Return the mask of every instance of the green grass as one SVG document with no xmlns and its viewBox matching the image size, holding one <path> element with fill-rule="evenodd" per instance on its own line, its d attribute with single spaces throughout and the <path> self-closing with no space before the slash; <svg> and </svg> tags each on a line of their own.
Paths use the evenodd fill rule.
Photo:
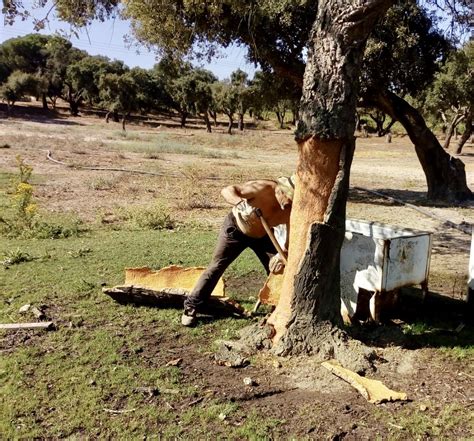
<svg viewBox="0 0 474 441">
<path fill-rule="evenodd" d="M 466 422 L 466 416 L 465 409 L 458 404 L 449 404 L 440 408 L 435 402 L 426 402 L 426 410 L 421 410 L 420 407 L 414 409 L 412 405 L 410 408 L 403 409 L 395 414 L 383 409 L 377 409 L 373 412 L 384 424 L 388 424 L 388 434 L 384 435 L 383 439 L 393 440 L 416 439 L 435 439 L 446 440 L 450 439 L 443 434 L 448 433 L 452 433 L 451 431 L 461 427 L 468 431 L 474 430 L 474 426 L 472 419 Z"/>
<path fill-rule="evenodd" d="M 176 425 L 176 412 L 164 406 L 164 401 L 175 407 L 184 399 L 192 399 L 196 390 L 194 385 L 187 383 L 179 368 L 166 366 L 144 356 L 150 347 L 159 349 L 161 339 L 173 338 L 183 346 L 192 345 L 197 352 L 204 353 L 210 350 L 213 340 L 231 338 L 249 321 L 231 319 L 217 320 L 192 329 L 183 329 L 179 324 L 181 310 L 145 308 L 117 304 L 101 292 L 102 285 L 112 286 L 123 283 L 125 267 L 144 266 L 159 268 L 173 263 L 186 266 L 206 265 L 210 259 L 217 233 L 213 231 L 185 228 L 178 231 L 113 231 L 98 229 L 87 232 L 80 237 L 53 240 L 23 239 L 2 239 L 0 243 L 0 260 L 12 254 L 27 255 L 33 259 L 21 259 L 14 265 L 0 267 L 0 288 L 1 298 L 0 323 L 29 320 L 17 310 L 24 304 L 45 305 L 47 314 L 58 326 L 56 331 L 35 333 L 28 344 L 12 343 L 13 350 L 0 359 L 0 438 L 71 437 L 131 438 L 159 433 L 170 437 L 185 433 L 203 437 L 212 425 L 220 424 L 219 415 L 238 414 L 238 406 L 232 403 L 207 402 L 178 413 L 181 423 Z M 229 279 L 243 277 L 260 265 L 252 253 L 245 253 L 228 271 Z M 135 390 L 141 387 L 152 387 L 162 391 L 154 402 Z M 256 423 L 250 419 L 247 426 L 250 432 Z M 115 415 L 103 409 L 126 411 Z M 3 331 L 2 338 L 15 338 Z M 241 293 L 233 291 L 231 295 L 238 298 Z M 162 354 L 161 357 L 173 358 L 171 354 Z M 245 430 L 246 422 L 238 431 Z"/>
<path fill-rule="evenodd" d="M 468 360 L 474 358 L 474 348 L 472 336 L 472 329 L 469 325 L 458 331 L 454 328 L 460 323 L 456 322 L 447 322 L 441 317 L 437 319 L 423 320 L 421 318 L 414 322 L 403 326 L 403 332 L 408 335 L 421 346 L 428 347 L 439 348 L 441 354 L 448 358 L 459 360 Z"/>
</svg>

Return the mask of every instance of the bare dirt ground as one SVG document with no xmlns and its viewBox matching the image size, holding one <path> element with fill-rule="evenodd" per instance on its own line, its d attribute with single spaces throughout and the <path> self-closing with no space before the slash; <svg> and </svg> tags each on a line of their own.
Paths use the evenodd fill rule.
<svg viewBox="0 0 474 441">
<path fill-rule="evenodd" d="M 461 408 L 463 416 L 472 415 L 474 374 L 472 360 L 440 355 L 439 348 L 431 344 L 428 336 L 419 338 L 401 333 L 399 323 L 414 323 L 421 317 L 434 318 L 449 314 L 452 327 L 439 332 L 446 337 L 446 346 L 453 346 L 460 342 L 455 327 L 464 322 L 462 301 L 465 295 L 471 237 L 415 210 L 363 191 L 352 189 L 348 206 L 349 217 L 433 232 L 433 245 L 429 285 L 432 295 L 424 307 L 417 297 L 408 297 L 397 318 L 383 326 L 368 326 L 354 331 L 360 339 L 377 350 L 376 370 L 368 375 L 381 380 L 391 389 L 408 392 L 410 402 L 370 405 L 350 386 L 321 369 L 316 361 L 298 357 L 275 359 L 266 355 L 256 358 L 249 367 L 238 371 L 212 363 L 212 355 L 180 346 L 179 335 L 172 335 L 157 347 L 151 330 L 143 329 L 144 362 L 161 366 L 170 352 L 184 360 L 181 368 L 188 383 L 200 385 L 196 398 L 201 406 L 211 399 L 237 402 L 245 410 L 281 421 L 268 430 L 268 436 L 285 439 L 289 437 L 323 439 L 467 439 L 473 436 L 471 422 L 457 420 L 456 415 Z M 223 185 L 259 177 L 274 177 L 293 172 L 296 159 L 296 148 L 291 130 L 247 130 L 229 137 L 221 128 L 208 135 L 200 128 L 181 129 L 172 127 L 129 126 L 126 137 L 122 135 L 118 124 L 109 124 L 92 117 L 38 119 L 18 118 L 0 120 L 0 145 L 10 147 L 0 149 L 0 171 L 16 173 L 16 156 L 20 154 L 34 169 L 37 181 L 37 197 L 41 206 L 55 212 L 72 212 L 87 222 L 114 222 L 118 208 L 138 205 L 149 205 L 163 199 L 181 219 L 217 226 L 227 209 L 218 196 Z M 358 139 L 350 186 L 380 191 L 410 203 L 423 206 L 440 217 L 455 223 L 474 223 L 473 203 L 459 207 L 432 205 L 425 200 L 426 185 L 423 172 L 408 138 L 404 136 L 395 136 L 391 145 L 376 137 Z M 113 171 L 89 170 L 67 167 L 47 159 L 48 150 L 54 159 L 73 165 L 146 171 L 161 175 L 157 176 Z M 474 190 L 474 145 L 468 144 L 461 158 L 465 164 L 468 184 Z M 228 418 L 215 428 L 216 434 L 225 436 L 226 427 L 243 424 L 238 418 Z M 250 377 L 256 381 L 253 386 L 243 386 L 243 377 Z M 451 303 L 438 303 L 438 295 L 452 299 Z M 464 339 L 472 344 L 472 334 Z M 196 403 L 181 403 L 185 407 Z M 175 148 L 163 149 L 164 144 Z"/>
</svg>

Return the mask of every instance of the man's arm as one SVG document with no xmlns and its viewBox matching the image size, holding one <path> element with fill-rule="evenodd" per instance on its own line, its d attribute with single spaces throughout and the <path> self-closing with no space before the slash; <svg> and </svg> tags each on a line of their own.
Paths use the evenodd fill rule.
<svg viewBox="0 0 474 441">
<path fill-rule="evenodd" d="M 236 205 L 244 199 L 251 200 L 261 191 L 268 185 L 262 181 L 250 181 L 240 185 L 234 185 L 228 186 L 222 189 L 221 194 L 224 199 L 231 205 Z"/>
</svg>

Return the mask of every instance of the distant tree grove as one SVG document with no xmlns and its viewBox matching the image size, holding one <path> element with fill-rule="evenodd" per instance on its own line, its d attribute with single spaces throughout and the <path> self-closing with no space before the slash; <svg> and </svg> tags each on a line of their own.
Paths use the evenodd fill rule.
<svg viewBox="0 0 474 441">
<path fill-rule="evenodd" d="M 152 69 L 130 68 L 120 61 L 101 56 L 91 56 L 86 52 L 73 47 L 70 41 L 62 37 L 37 34 L 30 34 L 23 37 L 9 39 L 0 45 L 0 96 L 7 105 L 8 114 L 12 113 L 15 102 L 30 97 L 41 100 L 44 109 L 55 108 L 58 98 L 68 103 L 71 115 L 78 115 L 82 107 L 105 110 L 107 123 L 111 117 L 117 122 L 121 117 L 123 127 L 132 114 L 142 114 L 166 112 L 175 112 L 179 115 L 181 127 L 185 127 L 188 116 L 201 117 L 208 132 L 212 131 L 211 120 L 217 126 L 217 114 L 224 114 L 228 120 L 227 132 L 231 134 L 235 121 L 239 130 L 244 129 L 244 115 L 249 113 L 256 118 L 262 118 L 265 112 L 275 112 L 283 129 L 285 111 L 297 109 L 301 91 L 294 92 L 270 74 L 256 73 L 254 80 L 249 80 L 247 74 L 238 68 L 228 80 L 219 81 L 213 73 L 176 57 L 164 56 Z"/>
<path fill-rule="evenodd" d="M 45 106 L 54 106 L 58 97 L 68 102 L 73 116 L 84 106 L 107 110 L 107 118 L 122 119 L 123 128 L 130 115 L 138 113 L 173 112 L 179 116 L 181 126 L 185 127 L 189 116 L 202 118 L 208 132 L 217 124 L 218 113 L 227 120 L 229 134 L 235 126 L 243 130 L 245 117 L 260 118 L 274 111 L 281 128 L 289 121 L 295 124 L 302 119 L 303 75 L 307 66 L 308 42 L 318 9 L 312 0 L 297 2 L 282 0 L 242 3 L 231 0 L 217 0 L 211 3 L 162 1 L 158 2 L 103 0 L 72 2 L 59 0 L 54 4 L 60 18 L 79 28 L 94 19 L 103 20 L 117 12 L 118 4 L 122 5 L 121 14 L 131 21 L 133 34 L 139 41 L 155 49 L 163 58 L 151 69 L 128 68 L 122 62 L 88 54 L 72 47 L 70 42 L 58 36 L 31 35 L 6 41 L 0 47 L 0 92 L 9 112 L 21 96 L 37 96 Z M 426 178 L 429 200 L 460 201 L 473 197 L 467 185 L 464 164 L 448 150 L 453 133 L 462 132 L 455 149 L 459 154 L 472 134 L 473 106 L 473 41 L 461 44 L 438 29 L 436 19 L 424 5 L 444 6 L 454 25 L 469 24 L 470 8 L 467 0 L 421 1 L 397 0 L 373 27 L 364 50 L 360 72 L 356 127 L 364 133 L 372 132 L 381 137 L 402 126 L 412 143 Z M 213 56 L 218 45 L 225 46 L 237 44 L 247 49 L 247 59 L 262 68 L 250 80 L 244 72 L 237 70 L 226 81 L 218 81 L 212 73 L 184 61 L 187 56 Z M 5 10 L 7 23 L 30 13 L 20 2 L 12 0 Z M 444 135 L 444 146 L 439 141 L 433 130 L 441 130 Z"/>
</svg>

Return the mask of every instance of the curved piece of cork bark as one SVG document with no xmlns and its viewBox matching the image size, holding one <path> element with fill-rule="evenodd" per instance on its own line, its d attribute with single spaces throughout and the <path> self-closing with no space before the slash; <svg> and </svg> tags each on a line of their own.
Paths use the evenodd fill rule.
<svg viewBox="0 0 474 441">
<path fill-rule="evenodd" d="M 294 279 L 299 270 L 300 264 L 305 254 L 308 244 L 310 226 L 316 222 L 323 222 L 330 198 L 339 170 L 339 162 L 342 145 L 342 140 L 323 140 L 312 137 L 299 143 L 299 156 L 295 186 L 295 192 L 290 220 L 289 255 L 281 291 L 280 299 L 276 308 L 267 322 L 274 327 L 276 332 L 273 341 L 277 342 L 284 333 L 292 312 L 292 303 L 294 291 Z"/>
<path fill-rule="evenodd" d="M 159 291 L 166 289 L 179 289 L 190 292 L 196 284 L 199 278 L 206 269 L 202 267 L 193 267 L 187 268 L 175 265 L 173 265 L 154 271 L 147 267 L 137 268 L 125 268 L 125 285 L 139 287 Z M 225 297 L 225 283 L 221 277 L 212 293 L 212 296 Z"/>
<path fill-rule="evenodd" d="M 331 360 L 322 363 L 322 366 L 329 370 L 335 375 L 346 381 L 358 391 L 365 399 L 371 403 L 378 404 L 390 401 L 396 401 L 400 400 L 405 401 L 408 399 L 406 393 L 396 392 L 386 387 L 381 381 L 369 379 L 361 376 L 354 372 L 344 368 L 335 360 Z"/>
<path fill-rule="evenodd" d="M 266 280 L 264 285 L 259 292 L 258 298 L 262 304 L 276 306 L 278 303 L 284 277 L 284 274 L 276 274 L 270 273 Z"/>
</svg>

